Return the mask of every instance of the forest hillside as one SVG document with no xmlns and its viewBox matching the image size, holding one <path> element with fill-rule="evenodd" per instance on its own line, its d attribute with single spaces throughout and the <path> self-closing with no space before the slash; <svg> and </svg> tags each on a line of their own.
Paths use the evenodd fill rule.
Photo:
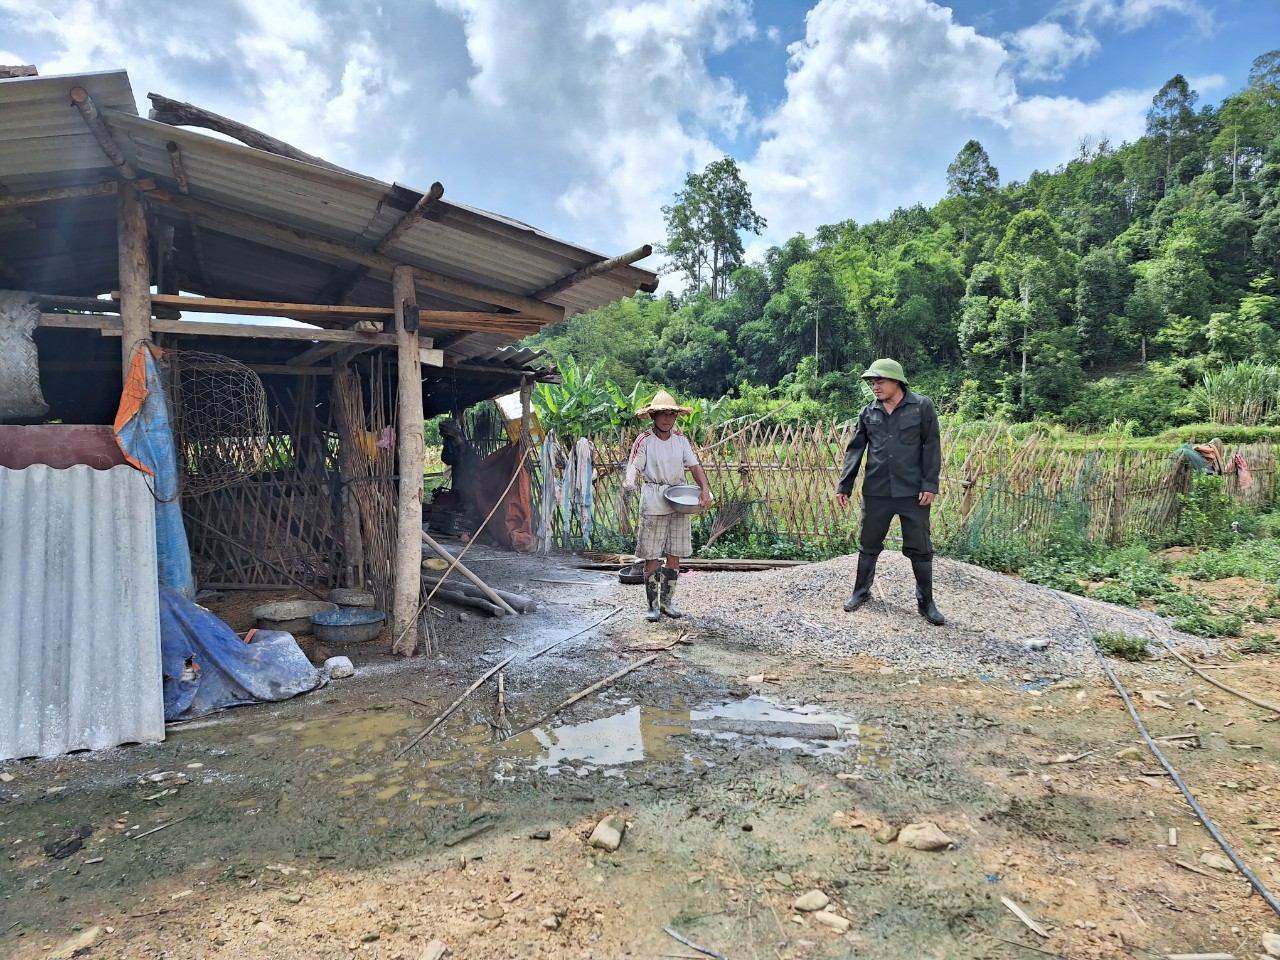
<svg viewBox="0 0 1280 960">
<path fill-rule="evenodd" d="M 871 357 L 900 358 L 916 387 L 933 396 L 942 410 L 968 420 L 1047 421 L 1077 428 L 1151 434 L 1186 422 L 1274 424 L 1280 409 L 1280 49 L 1256 58 L 1246 87 L 1214 107 L 1202 106 L 1182 74 L 1171 78 L 1153 99 L 1144 136 L 1134 143 L 1081 142 L 1078 156 L 1058 169 L 1004 184 L 979 141 L 965 143 L 947 170 L 948 194 L 932 206 L 916 205 L 869 224 L 840 219 L 769 249 L 760 262 L 742 263 L 741 232 L 760 232 L 747 189 L 729 157 L 690 177 L 667 214 L 669 270 L 686 285 L 681 295 L 639 296 L 572 319 L 525 342 L 548 350 L 575 383 L 606 385 L 621 398 L 661 385 L 683 396 L 738 410 L 789 401 L 787 417 L 848 417 L 864 402 L 858 375 Z"/>
</svg>

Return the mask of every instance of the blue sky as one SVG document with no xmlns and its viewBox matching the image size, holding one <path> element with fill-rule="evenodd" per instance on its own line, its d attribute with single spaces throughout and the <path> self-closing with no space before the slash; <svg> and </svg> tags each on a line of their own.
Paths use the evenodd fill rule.
<svg viewBox="0 0 1280 960">
<path fill-rule="evenodd" d="M 917 0 L 379 0 L 0 0 L 0 63 L 33 63 L 46 75 L 126 68 L 144 116 L 148 91 L 201 105 L 370 176 L 423 190 L 438 179 L 450 200 L 498 212 L 609 255 L 665 239 L 661 211 L 688 174 L 727 154 L 737 159 L 768 232 L 748 247 L 749 256 L 828 222 L 882 218 L 898 206 L 935 203 L 945 191 L 945 168 L 969 138 L 981 140 L 1006 183 L 1069 161 L 1084 139 L 1120 143 L 1140 137 L 1151 98 L 1167 79 L 1182 72 L 1208 105 L 1244 87 L 1253 58 L 1280 45 L 1280 4 L 1270 0 L 958 0 L 948 5 Z"/>
</svg>

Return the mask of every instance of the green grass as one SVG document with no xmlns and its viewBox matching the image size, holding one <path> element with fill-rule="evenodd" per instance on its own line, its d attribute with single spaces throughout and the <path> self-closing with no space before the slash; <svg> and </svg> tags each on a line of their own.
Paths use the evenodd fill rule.
<svg viewBox="0 0 1280 960">
<path fill-rule="evenodd" d="M 1128 661 L 1137 661 L 1145 659 L 1149 656 L 1148 647 L 1149 641 L 1145 638 L 1132 636 L 1121 632 L 1103 631 L 1094 634 L 1094 641 L 1100 650 L 1107 656 Z"/>
</svg>

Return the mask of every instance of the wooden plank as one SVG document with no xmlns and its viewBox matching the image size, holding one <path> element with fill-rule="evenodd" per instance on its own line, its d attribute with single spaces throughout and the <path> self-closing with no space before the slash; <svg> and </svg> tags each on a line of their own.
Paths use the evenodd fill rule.
<svg viewBox="0 0 1280 960">
<path fill-rule="evenodd" d="M 150 331 L 154 333 L 170 333 L 182 335 L 301 341 L 315 341 L 362 345 L 370 347 L 396 345 L 395 334 L 341 330 L 331 330 L 274 326 L 157 319 L 150 320 Z M 73 329 L 98 329 L 108 333 L 119 333 L 122 329 L 120 318 L 108 315 L 86 314 L 58 314 L 42 313 L 38 323 L 39 327 Z"/>
<path fill-rule="evenodd" d="M 343 321 L 352 323 L 363 320 L 383 322 L 392 318 L 394 312 L 389 308 L 383 307 L 313 304 L 206 297 L 192 297 L 168 295 L 156 295 L 151 298 L 154 305 L 170 306 L 186 312 L 227 314 L 231 315 L 276 316 L 299 320 L 324 319 Z"/>
<path fill-rule="evenodd" d="M 117 194 L 119 184 L 116 180 L 88 186 L 63 187 L 18 194 L 12 194 L 0 197 L 0 210 L 17 208 L 70 199 L 83 199 Z"/>
</svg>

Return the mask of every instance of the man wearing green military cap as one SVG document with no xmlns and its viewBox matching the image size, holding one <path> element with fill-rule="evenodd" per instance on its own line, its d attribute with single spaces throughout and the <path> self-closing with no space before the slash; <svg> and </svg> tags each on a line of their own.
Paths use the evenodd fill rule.
<svg viewBox="0 0 1280 960">
<path fill-rule="evenodd" d="M 931 507 L 939 491 L 941 460 L 940 430 L 936 410 L 930 398 L 910 391 L 901 363 L 884 358 L 875 360 L 862 375 L 876 398 L 861 411 L 846 453 L 835 500 L 846 508 L 865 453 L 866 460 L 857 570 L 853 592 L 843 606 L 846 611 L 852 612 L 869 600 L 878 558 L 894 515 L 900 519 L 904 555 L 910 560 L 915 578 L 918 612 L 931 624 L 943 625 L 946 621 L 933 602 Z"/>
</svg>

